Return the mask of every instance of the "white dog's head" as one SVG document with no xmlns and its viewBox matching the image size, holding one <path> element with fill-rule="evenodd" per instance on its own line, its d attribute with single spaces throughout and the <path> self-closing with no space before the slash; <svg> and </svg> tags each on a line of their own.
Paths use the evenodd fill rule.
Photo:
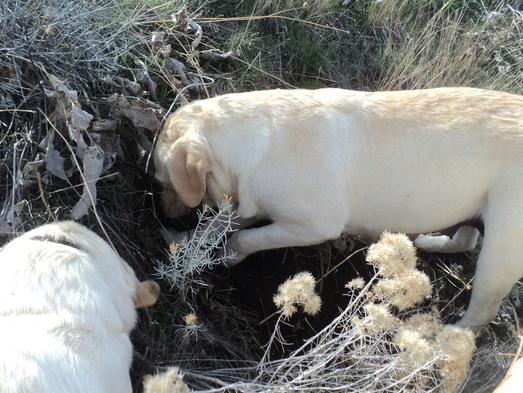
<svg viewBox="0 0 523 393">
<path fill-rule="evenodd" d="M 170 118 L 163 129 L 155 149 L 155 177 L 163 185 L 162 206 L 168 217 L 178 217 L 184 214 L 188 208 L 195 208 L 203 201 L 207 191 L 207 177 L 211 170 L 210 155 L 205 139 L 197 133 L 185 131 L 186 127 L 180 122 L 178 117 L 174 116 Z"/>
<path fill-rule="evenodd" d="M 40 307 L 51 308 L 67 308 L 73 311 L 81 305 L 93 303 L 103 304 L 102 310 L 114 309 L 120 317 L 124 329 L 127 333 L 134 327 L 136 320 L 135 308 L 148 307 L 155 303 L 159 294 L 159 285 L 153 281 L 140 282 L 131 268 L 103 239 L 83 226 L 71 221 L 65 221 L 44 225 L 32 230 L 14 240 L 5 246 L 0 253 L 0 273 L 3 277 L 0 281 L 8 280 L 3 288 L 20 297 L 8 305 L 1 306 L 0 311 L 18 313 L 25 309 L 37 312 Z"/>
</svg>

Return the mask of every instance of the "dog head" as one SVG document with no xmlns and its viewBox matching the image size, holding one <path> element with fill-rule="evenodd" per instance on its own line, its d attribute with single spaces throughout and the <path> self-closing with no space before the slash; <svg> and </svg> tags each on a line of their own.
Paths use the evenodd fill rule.
<svg viewBox="0 0 523 393">
<path fill-rule="evenodd" d="M 203 200 L 207 190 L 207 177 L 211 170 L 210 154 L 204 137 L 195 132 L 189 131 L 188 132 L 176 114 L 168 120 L 162 131 L 155 150 L 155 177 L 163 185 L 162 206 L 168 217 L 178 217 L 184 214 L 188 208 L 197 207 Z"/>
<path fill-rule="evenodd" d="M 2 260 L 16 260 L 12 267 L 7 263 L 2 269 L 9 269 L 14 283 L 25 279 L 25 293 L 33 292 L 46 300 L 50 307 L 77 308 L 80 297 L 85 302 L 103 302 L 118 313 L 125 329 L 128 333 L 134 326 L 136 318 L 135 308 L 148 307 L 155 303 L 159 295 L 159 285 L 153 281 L 140 282 L 131 267 L 98 235 L 73 221 L 65 221 L 44 225 L 32 230 L 9 243 L 1 252 Z M 33 307 L 33 304 L 23 305 L 19 303 L 19 307 Z"/>
</svg>

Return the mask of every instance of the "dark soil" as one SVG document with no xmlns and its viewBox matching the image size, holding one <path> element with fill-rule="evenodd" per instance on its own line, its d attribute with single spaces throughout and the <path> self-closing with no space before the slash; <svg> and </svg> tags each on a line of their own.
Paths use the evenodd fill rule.
<svg viewBox="0 0 523 393">
<path fill-rule="evenodd" d="M 323 301 L 322 309 L 318 315 L 312 316 L 299 312 L 280 326 L 285 343 L 280 346 L 273 346 L 271 355 L 272 359 L 285 357 L 337 317 L 347 304 L 345 284 L 352 279 L 360 276 L 368 279 L 374 275 L 374 269 L 365 262 L 365 250 L 358 252 L 347 261 L 347 256 L 367 245 L 359 239 L 353 236 L 345 239 L 350 248 L 340 252 L 332 241 L 316 246 L 263 251 L 249 257 L 239 265 L 230 269 L 220 267 L 204 273 L 200 278 L 208 284 L 201 287 L 185 312 L 194 312 L 206 331 L 191 341 L 192 349 L 181 356 L 177 343 L 180 339 L 180 327 L 184 324 L 179 295 L 161 282 L 163 292 L 158 304 L 141 313 L 139 325 L 133 337 L 136 354 L 132 375 L 138 390 L 144 374 L 152 373 L 159 367 L 177 365 L 184 369 L 198 371 L 253 365 L 261 358 L 264 348 L 274 330 L 277 309 L 272 300 L 280 284 L 298 272 L 309 270 L 318 281 L 316 289 Z M 468 302 L 470 290 L 463 287 L 464 273 L 474 272 L 474 265 L 469 257 L 420 253 L 420 269 L 426 272 L 434 283 L 434 294 L 422 307 L 435 307 L 443 311 L 444 321 L 456 322 Z M 152 240 L 143 236 L 144 248 L 151 250 L 150 260 L 136 268 L 143 277 L 154 277 L 156 260 L 166 260 L 167 246 L 155 231 L 159 231 L 158 220 L 180 231 L 196 224 L 195 214 L 180 220 L 164 220 L 155 199 L 150 199 L 151 206 L 143 211 L 156 212 L 149 219 L 157 221 L 146 230 L 153 233 Z M 447 265 L 455 271 L 456 276 L 445 271 Z M 177 329 L 168 326 L 178 325 Z"/>
</svg>

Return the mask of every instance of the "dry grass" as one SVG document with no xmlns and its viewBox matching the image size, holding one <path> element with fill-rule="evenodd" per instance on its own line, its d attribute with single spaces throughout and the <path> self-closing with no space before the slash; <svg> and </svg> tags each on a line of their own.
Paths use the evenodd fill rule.
<svg viewBox="0 0 523 393">
<path fill-rule="evenodd" d="M 0 52 L 0 234 L 4 239 L 48 221 L 67 218 L 82 194 L 82 162 L 68 119 L 52 117 L 59 102 L 45 93 L 52 88 L 51 75 L 61 79 L 70 90 L 78 94 L 78 108 L 93 116 L 93 121 L 80 136 L 87 145 L 100 147 L 106 154 L 102 176 L 96 183 L 98 204 L 80 221 L 108 237 L 141 278 L 157 274 L 158 261 L 167 262 L 167 251 L 159 230 L 166 223 L 157 207 L 148 154 L 157 129 L 164 115 L 182 102 L 227 92 L 280 87 L 311 87 L 334 86 L 366 90 L 468 85 L 521 93 L 523 61 L 522 16 L 518 9 L 480 1 L 381 0 L 331 1 L 250 0 L 234 2 L 191 1 L 187 15 L 203 28 L 202 42 L 194 49 L 195 31 L 173 24 L 171 15 L 180 9 L 182 1 L 124 0 L 101 1 L 71 0 L 8 0 L 0 3 L 0 35 L 6 38 Z M 314 377 L 317 352 L 310 351 L 313 342 L 328 346 L 333 333 L 338 341 L 347 338 L 338 332 L 351 328 L 342 287 L 351 264 L 369 281 L 372 277 L 357 256 L 346 262 L 348 240 L 339 251 L 329 245 L 313 249 L 266 253 L 256 257 L 260 259 L 228 273 L 218 269 L 198 272 L 190 278 L 197 284 L 185 300 L 163 280 L 161 302 L 141 316 L 141 322 L 133 337 L 137 357 L 132 371 L 136 391 L 140 391 L 143 375 L 173 364 L 180 366 L 191 389 L 225 390 L 224 385 L 237 384 L 238 390 L 266 391 L 284 385 L 297 366 L 306 364 Z M 496 354 L 514 351 L 513 308 L 509 300 L 504 302 L 499 319 L 481 336 L 466 384 L 459 391 L 486 392 L 496 383 L 493 372 L 500 375 L 511 359 Z M 422 255 L 423 268 L 435 286 L 431 304 L 441 310 L 443 316 L 455 321 L 466 303 L 474 257 Z M 319 292 L 324 302 L 318 318 L 299 314 L 286 321 L 271 317 L 277 309 L 270 301 L 280 283 L 300 270 L 311 270 L 320 281 Z M 50 170 L 50 156 L 58 154 L 66 177 L 58 177 Z M 384 362 L 394 344 L 389 339 L 377 349 Z M 97 130 L 93 122 L 109 120 L 116 126 Z M 362 340 L 354 348 L 368 350 L 369 340 Z M 153 32 L 163 32 L 163 39 L 152 43 Z M 48 136 L 54 132 L 54 149 L 49 149 Z M 188 222 L 168 222 L 182 230 Z M 232 54 L 224 59 L 203 53 Z M 327 299 L 325 294 L 337 292 L 338 298 Z M 349 362 L 332 356 L 333 364 Z M 519 302 L 517 289 L 511 302 Z M 119 100 L 106 100 L 115 93 Z M 266 270 L 255 270 L 263 262 Z M 339 377 L 333 370 L 332 381 Z M 310 391 L 319 391 L 316 383 Z"/>
</svg>

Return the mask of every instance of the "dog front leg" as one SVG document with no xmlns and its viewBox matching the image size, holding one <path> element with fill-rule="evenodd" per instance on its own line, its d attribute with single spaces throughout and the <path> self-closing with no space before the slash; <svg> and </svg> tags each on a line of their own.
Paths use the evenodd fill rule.
<svg viewBox="0 0 523 393">
<path fill-rule="evenodd" d="M 523 265 L 521 261 L 523 253 L 523 246 L 520 235 L 523 231 L 523 226 L 518 227 L 502 222 L 495 226 L 493 225 L 485 228 L 485 236 L 483 242 L 483 246 L 478 259 L 470 304 L 463 317 L 458 323 L 459 326 L 468 327 L 474 332 L 478 332 L 496 317 L 500 304 L 504 297 L 508 295 L 514 285 L 523 275 Z M 504 215 L 499 215 L 504 218 Z"/>
<path fill-rule="evenodd" d="M 259 228 L 255 228 L 237 231 L 230 238 L 226 246 L 227 249 L 235 252 L 236 256 L 228 259 L 227 264 L 230 266 L 234 266 L 241 262 L 249 255 L 258 251 L 272 249 L 299 246 L 304 246 L 318 244 L 337 237 L 341 234 L 342 229 L 335 233 L 330 227 L 330 232 L 325 231 L 323 232 L 311 230 L 313 226 L 301 223 L 285 224 L 275 222 Z"/>
<path fill-rule="evenodd" d="M 189 241 L 192 239 L 197 240 L 194 238 L 195 234 L 195 228 L 188 231 L 176 231 L 167 228 L 163 228 L 159 230 L 167 244 L 173 243 L 177 244 Z M 231 222 L 231 228 L 233 231 L 248 227 L 256 223 L 258 219 L 253 217 L 251 218 L 243 218 L 238 216 L 230 218 L 224 214 L 223 221 L 230 220 Z M 218 231 L 222 230 L 225 224 L 220 221 L 222 220 L 208 220 L 200 228 L 199 233 Z"/>
</svg>

